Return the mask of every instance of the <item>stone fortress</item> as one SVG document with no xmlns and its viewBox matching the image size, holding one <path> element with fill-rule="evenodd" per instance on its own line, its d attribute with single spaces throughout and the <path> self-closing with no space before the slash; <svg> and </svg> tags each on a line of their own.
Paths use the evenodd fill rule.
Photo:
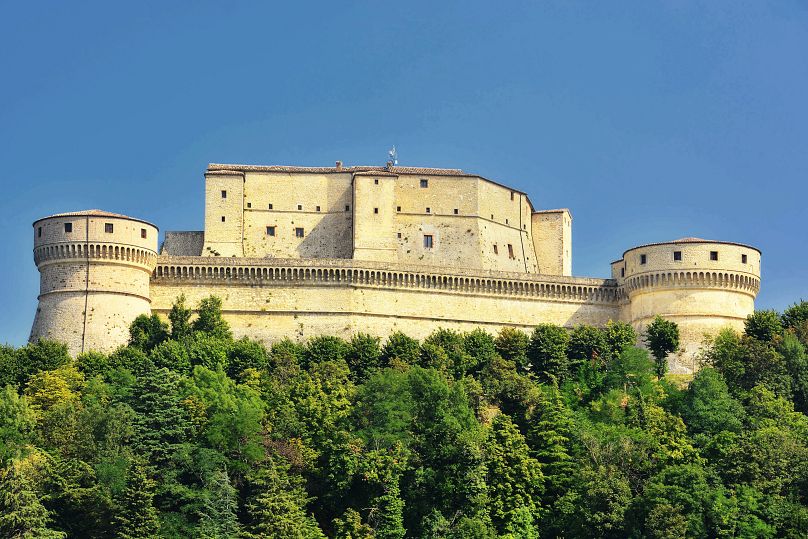
<svg viewBox="0 0 808 539">
<path fill-rule="evenodd" d="M 705 337 L 726 326 L 742 328 L 745 317 L 752 312 L 760 283 L 760 250 L 738 243 L 690 238 L 633 247 L 611 265 L 611 278 L 572 277 L 571 216 L 567 209 L 537 210 L 526 194 L 480 176 L 453 169 L 363 166 L 345 166 L 338 161 L 334 167 L 253 166 L 210 164 L 205 174 L 205 231 L 168 232 L 158 253 L 158 227 L 143 220 L 98 210 L 57 214 L 34 221 L 34 258 L 41 275 L 39 302 L 30 339 L 47 338 L 66 342 L 72 355 L 91 350 L 109 351 L 127 342 L 129 325 L 137 315 L 151 312 L 166 315 L 177 297 L 184 293 L 191 306 L 213 293 L 223 299 L 223 312 L 237 336 L 246 335 L 269 343 L 284 338 L 303 339 L 323 333 L 348 337 L 358 331 L 384 336 L 398 330 L 421 339 L 440 326 L 465 331 L 480 327 L 493 333 L 506 326 L 529 330 L 538 323 L 604 325 L 609 319 L 630 322 L 640 333 L 656 314 L 679 323 L 683 349 L 670 358 L 672 372 L 691 372 L 697 368 L 697 353 Z"/>
</svg>

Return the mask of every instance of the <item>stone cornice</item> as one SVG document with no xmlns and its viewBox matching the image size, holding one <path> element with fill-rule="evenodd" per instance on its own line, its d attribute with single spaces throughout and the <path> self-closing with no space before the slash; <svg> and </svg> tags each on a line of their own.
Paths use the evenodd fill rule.
<svg viewBox="0 0 808 539">
<path fill-rule="evenodd" d="M 151 272 L 157 263 L 157 253 L 149 249 L 125 244 L 113 243 L 76 241 L 42 245 L 34 249 L 34 263 L 39 266 L 55 262 L 62 262 L 74 260 L 80 262 L 90 260 L 103 262 L 107 261 L 137 266 Z"/>
<path fill-rule="evenodd" d="M 729 289 L 756 296 L 760 288 L 760 280 L 757 276 L 747 273 L 723 270 L 724 271 L 664 271 L 648 272 L 626 278 L 622 283 L 622 287 L 629 296 L 635 293 L 647 291 L 651 289 L 657 290 L 666 289 Z"/>
</svg>

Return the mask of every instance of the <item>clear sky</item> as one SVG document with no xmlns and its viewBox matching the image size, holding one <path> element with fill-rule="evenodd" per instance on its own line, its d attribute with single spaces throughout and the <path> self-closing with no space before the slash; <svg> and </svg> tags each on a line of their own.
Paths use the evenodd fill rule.
<svg viewBox="0 0 808 539">
<path fill-rule="evenodd" d="M 32 220 L 55 212 L 99 208 L 151 220 L 163 230 L 201 230 L 203 225 L 203 172 L 208 162 L 331 166 L 338 159 L 348 165 L 384 163 L 389 146 L 396 144 L 401 165 L 461 168 L 524 190 L 539 209 L 569 207 L 573 215 L 573 273 L 585 276 L 609 276 L 609 263 L 633 245 L 690 236 L 749 243 L 763 250 L 763 281 L 757 307 L 782 309 L 808 294 L 808 186 L 808 5 L 804 2 L 733 2 L 433 2 L 261 2 L 251 6 L 241 2 L 6 2 L 0 1 L 0 221 L 4 237 L 0 291 L 0 341 L 18 345 L 26 341 L 36 306 L 38 275 L 32 259 Z"/>
</svg>

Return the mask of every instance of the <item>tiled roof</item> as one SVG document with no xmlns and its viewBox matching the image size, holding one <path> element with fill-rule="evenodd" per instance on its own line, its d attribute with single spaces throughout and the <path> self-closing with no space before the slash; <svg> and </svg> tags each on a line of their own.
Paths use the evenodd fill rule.
<svg viewBox="0 0 808 539">
<path fill-rule="evenodd" d="M 106 211 L 98 209 L 91 209 L 87 210 L 83 210 L 79 211 L 58 213 L 37 219 L 34 223 L 47 219 L 63 217 L 100 217 L 117 218 L 131 220 L 141 222 L 157 228 L 157 226 L 149 222 L 142 219 L 131 217 L 121 214 Z"/>
<path fill-rule="evenodd" d="M 201 256 L 204 243 L 204 231 L 166 231 L 165 238 L 160 250 L 160 255 L 181 256 Z"/>
<path fill-rule="evenodd" d="M 225 171 L 230 173 L 249 172 L 288 172 L 311 173 L 345 173 L 372 172 L 400 174 L 444 175 L 451 176 L 467 174 L 460 169 L 445 169 L 441 168 L 384 166 L 354 166 L 332 167 L 310 167 L 273 165 L 269 166 L 255 165 L 222 164 L 210 163 L 206 173 L 211 174 L 221 174 Z"/>
</svg>

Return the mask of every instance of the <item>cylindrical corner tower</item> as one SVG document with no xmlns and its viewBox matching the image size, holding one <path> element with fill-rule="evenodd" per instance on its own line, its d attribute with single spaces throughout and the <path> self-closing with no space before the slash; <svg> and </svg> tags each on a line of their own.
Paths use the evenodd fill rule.
<svg viewBox="0 0 808 539">
<path fill-rule="evenodd" d="M 656 314 L 675 322 L 680 328 L 681 351 L 669 358 L 670 371 L 682 373 L 698 370 L 697 355 L 706 335 L 714 335 L 721 329 L 728 326 L 738 330 L 743 330 L 745 318 L 754 311 L 754 300 L 759 290 L 761 252 L 754 247 L 736 243 L 689 238 L 669 242 L 643 245 L 626 250 L 621 260 L 612 264 L 612 274 L 621 286 L 627 298 L 621 309 L 621 318 L 631 323 L 641 336 Z"/>
<path fill-rule="evenodd" d="M 65 342 L 72 355 L 92 350 L 108 352 L 127 342 L 129 326 L 138 315 L 150 312 L 149 280 L 157 259 L 158 228 L 143 220 L 98 210 L 58 214 L 34 221 L 34 260 L 40 272 L 40 290 L 39 301 L 30 337 L 31 341 L 44 338 Z"/>
</svg>

